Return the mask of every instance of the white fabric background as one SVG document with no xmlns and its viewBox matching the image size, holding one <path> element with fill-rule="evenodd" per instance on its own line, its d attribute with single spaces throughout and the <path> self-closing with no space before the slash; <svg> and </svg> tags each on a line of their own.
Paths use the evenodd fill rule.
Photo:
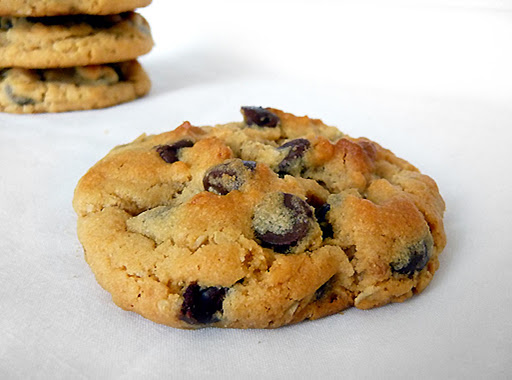
<svg viewBox="0 0 512 380">
<path fill-rule="evenodd" d="M 153 92 L 143 100 L 106 110 L 54 115 L 24 116 L 0 114 L 0 379 L 39 378 L 43 379 L 222 378 L 512 378 L 512 232 L 511 180 L 512 64 L 512 7 L 506 1 L 393 1 L 385 7 L 376 2 L 282 1 L 196 1 L 180 2 L 157 0 L 143 12 L 152 24 L 157 45 L 153 52 L 142 60 L 154 82 Z M 441 267 L 424 293 L 404 303 L 367 311 L 351 309 L 340 315 L 270 331 L 209 330 L 183 331 L 161 326 L 117 308 L 93 278 L 76 237 L 76 218 L 71 206 L 74 187 L 85 171 L 117 144 L 128 142 L 144 132 L 160 133 L 188 120 L 197 125 L 240 120 L 240 105 L 272 106 L 320 118 L 353 136 L 366 136 L 379 142 L 435 178 L 447 203 L 446 222 L 448 245 L 441 257 Z"/>
</svg>

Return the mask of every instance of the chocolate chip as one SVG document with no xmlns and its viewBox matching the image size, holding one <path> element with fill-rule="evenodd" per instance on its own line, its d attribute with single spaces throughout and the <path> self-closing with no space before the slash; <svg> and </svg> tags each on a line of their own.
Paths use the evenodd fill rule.
<svg viewBox="0 0 512 380">
<path fill-rule="evenodd" d="M 293 195 L 294 194 L 283 193 L 284 197 L 283 201 L 285 206 L 290 209 L 295 211 L 297 215 L 303 214 L 304 215 L 308 217 L 312 217 L 313 214 L 310 208 L 307 203 L 297 196 Z"/>
<path fill-rule="evenodd" d="M 2 31 L 6 31 L 12 28 L 13 26 L 12 19 L 9 17 L 0 17 L 0 30 Z"/>
<path fill-rule="evenodd" d="M 221 287 L 201 287 L 196 283 L 191 283 L 187 288 L 183 295 L 184 298 L 181 310 L 181 319 L 190 324 L 207 324 L 214 323 L 219 321 L 219 314 L 221 314 L 223 310 L 223 302 L 228 289 Z"/>
<path fill-rule="evenodd" d="M 247 179 L 248 172 L 253 171 L 256 167 L 256 162 L 252 161 L 243 161 L 239 159 L 233 159 L 221 164 L 214 166 L 207 171 L 203 179 L 203 185 L 205 190 L 221 195 L 225 195 L 234 190 L 240 189 Z"/>
<path fill-rule="evenodd" d="M 415 272 L 422 270 L 426 265 L 430 259 L 431 253 L 433 246 L 431 236 L 427 239 L 423 239 L 418 243 L 408 248 L 407 253 L 399 260 L 395 262 L 391 263 L 391 268 L 393 272 L 401 274 L 411 275 Z"/>
<path fill-rule="evenodd" d="M 326 217 L 331 208 L 330 204 L 326 203 L 321 206 L 315 209 L 315 216 L 319 222 L 322 222 L 326 221 Z"/>
<path fill-rule="evenodd" d="M 245 161 L 244 159 L 243 163 L 246 168 L 252 171 L 254 171 L 256 168 L 257 163 L 254 161 Z"/>
<path fill-rule="evenodd" d="M 5 88 L 5 92 L 9 99 L 18 105 L 22 106 L 29 105 L 33 105 L 37 102 L 33 99 L 28 97 L 17 95 L 14 93 L 12 88 L 10 85 L 6 85 Z"/>
<path fill-rule="evenodd" d="M 262 127 L 275 128 L 280 121 L 279 117 L 267 109 L 260 107 L 254 107 L 246 106 L 241 108 L 242 113 L 245 121 L 248 126 L 255 125 Z"/>
<path fill-rule="evenodd" d="M 312 212 L 309 205 L 299 197 L 291 194 L 283 193 L 273 193 L 266 196 L 261 203 L 256 206 L 252 224 L 256 237 L 261 241 L 263 246 L 271 248 L 280 253 L 288 253 L 290 247 L 294 246 L 303 238 L 307 235 L 311 224 Z"/>
<path fill-rule="evenodd" d="M 161 145 L 163 146 L 158 146 L 156 149 L 157 152 L 163 160 L 167 163 L 173 163 L 179 160 L 177 156 L 177 150 L 175 150 L 168 145 Z"/>
<path fill-rule="evenodd" d="M 278 174 L 283 177 L 286 174 L 300 174 L 303 168 L 302 158 L 307 150 L 311 145 L 308 140 L 303 138 L 299 138 L 288 142 L 279 147 L 278 150 L 287 150 L 288 148 L 288 153 L 283 160 L 279 163 L 278 168 Z"/>
<path fill-rule="evenodd" d="M 183 148 L 190 147 L 194 146 L 194 142 L 190 140 L 185 139 L 176 142 L 170 145 L 161 145 L 156 147 L 156 151 L 165 162 L 169 163 L 173 163 L 179 161 L 178 154 L 179 150 Z"/>
<path fill-rule="evenodd" d="M 184 139 L 176 142 L 171 145 L 170 145 L 173 149 L 177 150 L 188 147 L 192 147 L 194 144 L 194 142 L 190 140 L 186 139 Z"/>
<path fill-rule="evenodd" d="M 319 224 L 322 231 L 323 237 L 324 239 L 328 238 L 332 238 L 334 235 L 333 229 L 332 225 L 328 222 L 327 215 L 331 208 L 330 204 L 326 203 L 325 204 L 315 209 L 315 216 Z"/>
<path fill-rule="evenodd" d="M 318 301 L 319 300 L 325 297 L 332 291 L 334 282 L 335 282 L 335 276 L 333 276 L 319 288 L 315 291 L 314 299 Z"/>
</svg>

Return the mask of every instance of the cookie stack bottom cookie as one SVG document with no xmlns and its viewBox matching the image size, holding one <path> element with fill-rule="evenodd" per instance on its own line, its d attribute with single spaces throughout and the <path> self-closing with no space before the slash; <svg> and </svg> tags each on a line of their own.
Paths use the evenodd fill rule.
<svg viewBox="0 0 512 380">
<path fill-rule="evenodd" d="M 96 14 L 77 14 L 63 15 L 65 11 L 70 11 L 69 2 L 23 0 L 7 2 L 0 7 L 0 111 L 18 113 L 57 112 L 103 108 L 135 99 L 146 94 L 150 88 L 149 78 L 135 58 L 152 50 L 153 42 L 149 25 L 142 16 L 132 11 L 129 7 L 147 5 L 148 0 L 117 2 L 115 9 L 126 12 L 104 16 L 98 2 L 84 1 L 79 11 L 92 12 Z M 24 8 L 23 17 L 18 17 Z"/>
<path fill-rule="evenodd" d="M 60 112 L 103 108 L 130 101 L 147 94 L 151 86 L 149 77 L 136 60 L 121 63 L 58 69 L 44 69 L 40 70 L 16 68 L 0 70 L 0 111 L 12 113 L 27 113 Z"/>
</svg>

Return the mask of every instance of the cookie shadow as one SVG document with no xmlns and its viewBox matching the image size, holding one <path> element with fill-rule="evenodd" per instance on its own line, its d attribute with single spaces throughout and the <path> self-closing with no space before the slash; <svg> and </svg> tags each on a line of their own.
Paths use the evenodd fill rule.
<svg viewBox="0 0 512 380">
<path fill-rule="evenodd" d="M 243 57 L 230 52 L 206 47 L 207 48 L 195 48 L 191 50 L 171 52 L 143 63 L 150 76 L 153 83 L 151 94 L 153 96 L 157 96 L 185 88 L 190 87 L 224 81 L 231 81 L 243 78 L 265 76 L 264 69 L 253 64 L 249 58 Z"/>
</svg>

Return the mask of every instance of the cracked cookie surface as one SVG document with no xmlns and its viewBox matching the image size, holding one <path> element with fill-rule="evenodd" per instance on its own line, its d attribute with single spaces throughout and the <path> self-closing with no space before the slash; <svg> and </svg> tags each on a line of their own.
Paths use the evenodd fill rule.
<svg viewBox="0 0 512 380">
<path fill-rule="evenodd" d="M 24 16 L 50 16 L 80 14 L 107 15 L 120 13 L 149 5 L 152 0 L 118 0 L 114 1 L 110 0 L 32 0 L 2 0 L 0 3 L 0 16 L 15 16 L 19 17 Z"/>
<path fill-rule="evenodd" d="M 0 67 L 10 67 L 33 68 L 41 69 L 91 65 L 125 61 L 134 59 L 149 52 L 153 46 L 153 42 L 148 22 L 140 15 L 132 11 L 120 14 L 103 16 L 85 15 L 42 17 L 0 17 Z"/>
<path fill-rule="evenodd" d="M 14 113 L 29 113 L 60 112 L 104 108 L 133 100 L 144 95 L 150 90 L 151 84 L 148 76 L 137 61 L 129 61 L 120 63 L 60 69 L 44 69 L 40 70 L 16 68 L 0 70 L 0 111 Z"/>
<path fill-rule="evenodd" d="M 445 244 L 443 221 L 444 203 L 433 180 L 376 143 L 364 138 L 352 138 L 316 119 L 300 117 L 271 108 L 243 107 L 244 121 L 215 126 L 196 127 L 187 122 L 171 132 L 150 136 L 143 135 L 132 143 L 116 147 L 80 180 L 75 191 L 73 204 L 78 216 L 78 236 L 84 248 L 86 258 L 100 284 L 112 294 L 113 301 L 124 309 L 136 312 L 156 322 L 180 328 L 222 327 L 241 328 L 271 328 L 334 314 L 352 306 L 363 309 L 406 300 L 426 288 L 438 266 L 438 256 Z"/>
</svg>

